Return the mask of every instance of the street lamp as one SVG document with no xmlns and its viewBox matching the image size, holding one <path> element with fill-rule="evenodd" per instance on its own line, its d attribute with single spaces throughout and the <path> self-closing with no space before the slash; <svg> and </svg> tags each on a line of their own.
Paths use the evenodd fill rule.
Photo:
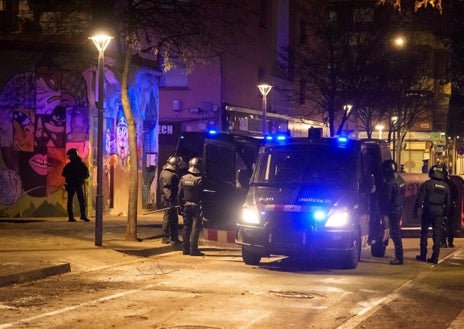
<svg viewBox="0 0 464 329">
<path fill-rule="evenodd" d="M 392 116 L 391 119 L 392 126 L 393 140 L 393 161 L 396 161 L 396 125 L 398 121 L 398 116 Z"/>
<path fill-rule="evenodd" d="M 268 84 L 264 83 L 257 85 L 261 93 L 263 98 L 262 101 L 262 110 L 263 114 L 262 115 L 263 120 L 262 121 L 262 132 L 263 136 L 267 134 L 266 114 L 267 112 L 267 96 L 270 91 L 272 88 L 272 86 Z"/>
<path fill-rule="evenodd" d="M 98 115 L 97 119 L 98 123 L 97 128 L 97 180 L 96 203 L 95 232 L 95 246 L 102 246 L 103 212 L 103 192 L 102 188 L 103 168 L 103 119 L 104 81 L 104 73 L 103 69 L 104 65 L 104 52 L 108 46 L 112 38 L 113 37 L 103 34 L 98 34 L 88 38 L 93 41 L 99 53 L 98 60 L 98 92 L 96 92 L 96 103 L 98 111 Z"/>
<path fill-rule="evenodd" d="M 353 106 L 350 104 L 345 105 L 343 106 L 343 110 L 346 112 L 346 116 L 348 116 L 349 115 L 351 110 Z"/>
<path fill-rule="evenodd" d="M 379 139 L 382 139 L 382 131 L 384 128 L 384 126 L 382 125 L 377 125 L 376 124 L 375 129 L 377 129 L 379 133 Z"/>
</svg>

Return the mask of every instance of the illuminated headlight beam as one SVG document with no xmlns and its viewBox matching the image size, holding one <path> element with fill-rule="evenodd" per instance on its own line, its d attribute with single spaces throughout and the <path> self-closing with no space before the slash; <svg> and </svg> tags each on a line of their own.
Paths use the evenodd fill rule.
<svg viewBox="0 0 464 329">
<path fill-rule="evenodd" d="M 337 210 L 332 213 L 329 216 L 325 224 L 326 227 L 340 227 L 347 226 L 349 222 L 349 215 L 347 210 Z"/>
<path fill-rule="evenodd" d="M 260 216 L 256 208 L 248 208 L 246 207 L 242 209 L 242 220 L 244 223 L 251 224 L 260 224 Z"/>
</svg>

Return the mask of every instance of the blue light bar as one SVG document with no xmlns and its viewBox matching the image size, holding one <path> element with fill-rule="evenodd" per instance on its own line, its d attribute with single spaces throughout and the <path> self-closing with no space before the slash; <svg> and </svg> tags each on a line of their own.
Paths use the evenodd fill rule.
<svg viewBox="0 0 464 329">
<path fill-rule="evenodd" d="M 338 142 L 341 143 L 347 143 L 348 141 L 348 137 L 344 136 L 339 136 L 338 138 Z"/>
<path fill-rule="evenodd" d="M 218 131 L 215 129 L 209 129 L 208 132 L 209 135 L 214 135 L 218 134 Z"/>
<path fill-rule="evenodd" d="M 265 135 L 264 137 L 265 141 L 270 142 L 280 142 L 278 143 L 286 142 L 288 138 L 288 135 L 283 133 L 280 133 L 278 134 Z"/>
</svg>

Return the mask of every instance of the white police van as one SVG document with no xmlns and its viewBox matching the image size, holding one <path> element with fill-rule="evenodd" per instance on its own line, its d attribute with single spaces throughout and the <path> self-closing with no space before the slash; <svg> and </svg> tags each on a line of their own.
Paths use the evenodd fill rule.
<svg viewBox="0 0 464 329">
<path fill-rule="evenodd" d="M 334 257 L 343 268 L 356 268 L 360 258 L 361 248 L 370 246 L 372 255 L 376 257 L 384 257 L 389 235 L 388 220 L 381 212 L 379 204 L 383 187 L 382 162 L 390 158 L 390 151 L 387 143 L 379 140 L 349 140 L 345 138 L 287 138 L 283 136 L 265 136 L 272 140 L 260 148 L 256 163 L 249 184 L 249 188 L 240 218 L 237 220 L 236 241 L 242 247 L 242 257 L 245 264 L 258 265 L 263 257 L 274 255 L 319 257 Z M 243 173 L 243 178 L 248 177 L 247 173 Z"/>
</svg>

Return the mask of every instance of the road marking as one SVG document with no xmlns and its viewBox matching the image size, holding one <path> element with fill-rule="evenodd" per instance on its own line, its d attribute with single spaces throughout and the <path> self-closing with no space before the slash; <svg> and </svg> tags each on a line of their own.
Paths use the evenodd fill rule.
<svg viewBox="0 0 464 329">
<path fill-rule="evenodd" d="M 95 300 L 90 301 L 76 305 L 63 308 L 53 311 L 37 315 L 14 322 L 1 324 L 0 325 L 0 329 L 10 328 L 14 326 L 23 325 L 30 322 L 43 318 L 71 311 L 82 307 L 96 304 L 102 302 L 123 297 L 129 295 L 140 292 L 145 289 L 149 289 L 154 287 L 154 284 L 151 284 L 136 290 L 131 290 L 124 292 L 118 293 L 100 298 Z"/>
<path fill-rule="evenodd" d="M 372 315 L 383 306 L 388 304 L 398 297 L 400 291 L 403 289 L 411 286 L 415 280 L 421 279 L 425 277 L 437 265 L 432 265 L 425 271 L 420 273 L 415 277 L 405 282 L 388 295 L 373 302 L 361 310 L 342 324 L 334 329 L 349 329 L 354 328 Z M 464 309 L 453 322 L 448 329 L 459 329 L 463 328 L 464 318 Z M 453 257 L 460 256 L 463 250 L 458 249 L 445 257 L 438 262 L 440 263 L 449 258 Z"/>
</svg>

